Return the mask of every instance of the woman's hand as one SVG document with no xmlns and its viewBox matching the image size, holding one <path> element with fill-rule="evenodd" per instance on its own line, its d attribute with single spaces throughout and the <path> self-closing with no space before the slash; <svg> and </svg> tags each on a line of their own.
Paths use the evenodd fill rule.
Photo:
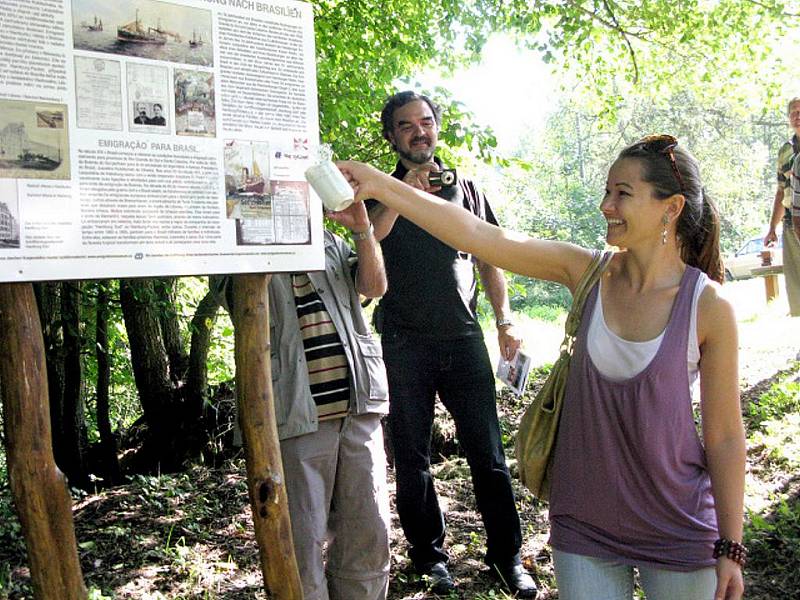
<svg viewBox="0 0 800 600">
<path fill-rule="evenodd" d="M 717 579 L 717 586 L 713 600 L 741 600 L 743 597 L 744 585 L 742 569 L 737 563 L 725 556 L 718 558 L 716 567 Z"/>
<path fill-rule="evenodd" d="M 379 194 L 381 187 L 381 178 L 390 177 L 371 166 L 357 161 L 337 161 L 336 165 L 354 190 L 356 201 L 362 201 L 373 198 L 380 199 Z"/>
</svg>

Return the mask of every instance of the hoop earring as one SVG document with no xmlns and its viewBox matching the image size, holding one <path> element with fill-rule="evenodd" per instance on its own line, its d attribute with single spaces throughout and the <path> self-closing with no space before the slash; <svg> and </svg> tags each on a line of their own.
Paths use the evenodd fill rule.
<svg viewBox="0 0 800 600">
<path fill-rule="evenodd" d="M 665 214 L 662 219 L 663 228 L 662 231 L 662 240 L 661 238 L 662 245 L 666 245 L 667 241 L 667 226 L 669 222 L 669 217 Z"/>
</svg>

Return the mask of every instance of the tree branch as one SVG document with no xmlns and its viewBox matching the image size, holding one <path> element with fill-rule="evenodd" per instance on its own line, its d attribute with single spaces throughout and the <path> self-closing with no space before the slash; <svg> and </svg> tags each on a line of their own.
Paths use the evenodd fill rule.
<svg viewBox="0 0 800 600">
<path fill-rule="evenodd" d="M 777 15 L 789 17 L 800 17 L 800 13 L 791 13 L 783 11 L 778 9 L 774 4 L 772 5 L 756 0 L 746 0 L 754 5 L 773 11 Z"/>
<path fill-rule="evenodd" d="M 705 58 L 702 54 L 694 51 L 689 54 L 682 52 L 675 47 L 659 40 L 650 38 L 646 33 L 654 33 L 644 27 L 643 33 L 622 28 L 618 23 L 611 22 L 592 11 L 573 1 L 570 6 L 585 14 L 605 27 L 622 35 L 630 45 L 629 38 L 634 38 L 648 44 L 659 46 L 668 50 L 678 57 L 684 60 L 697 59 Z"/>
<path fill-rule="evenodd" d="M 634 84 L 638 83 L 639 77 L 639 70 L 635 52 L 625 30 L 620 25 L 612 9 L 608 0 L 603 0 L 603 4 L 610 16 L 613 23 L 614 27 L 620 34 L 627 45 L 634 71 L 634 75 L 633 82 Z"/>
</svg>

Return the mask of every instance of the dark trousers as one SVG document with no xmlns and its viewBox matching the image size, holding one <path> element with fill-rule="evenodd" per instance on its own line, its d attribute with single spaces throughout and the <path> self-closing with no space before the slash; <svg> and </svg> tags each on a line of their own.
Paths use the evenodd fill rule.
<svg viewBox="0 0 800 600">
<path fill-rule="evenodd" d="M 390 392 L 390 410 L 389 419 L 393 443 L 396 475 L 396 504 L 402 527 L 410 546 L 409 557 L 417 568 L 449 559 L 444 550 L 445 526 L 430 471 L 430 443 L 436 393 L 454 419 L 458 440 L 466 455 L 470 468 L 477 507 L 482 516 L 487 536 L 486 563 L 504 568 L 518 563 L 521 544 L 521 531 L 509 474 L 504 457 L 495 401 L 494 375 L 482 337 L 476 336 L 444 341 L 422 341 L 397 332 L 385 331 L 382 340 Z"/>
</svg>

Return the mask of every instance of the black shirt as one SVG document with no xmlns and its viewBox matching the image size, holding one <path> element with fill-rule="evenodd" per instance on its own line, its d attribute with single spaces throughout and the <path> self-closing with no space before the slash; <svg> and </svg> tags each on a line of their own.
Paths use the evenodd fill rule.
<svg viewBox="0 0 800 600">
<path fill-rule="evenodd" d="M 388 289 L 376 311 L 376 323 L 382 332 L 405 331 L 426 339 L 448 339 L 482 334 L 476 316 L 477 291 L 474 266 L 476 261 L 471 255 L 456 250 L 435 238 L 403 217 L 399 215 L 392 229 L 381 242 L 388 282 Z M 471 180 L 459 178 L 456 185 L 439 191 L 434 195 L 465 208 L 483 220 L 497 225 L 496 219 L 483 193 L 479 192 Z M 392 176 L 402 180 L 408 171 L 399 161 Z M 366 207 L 372 208 L 378 201 L 369 200 Z"/>
</svg>

